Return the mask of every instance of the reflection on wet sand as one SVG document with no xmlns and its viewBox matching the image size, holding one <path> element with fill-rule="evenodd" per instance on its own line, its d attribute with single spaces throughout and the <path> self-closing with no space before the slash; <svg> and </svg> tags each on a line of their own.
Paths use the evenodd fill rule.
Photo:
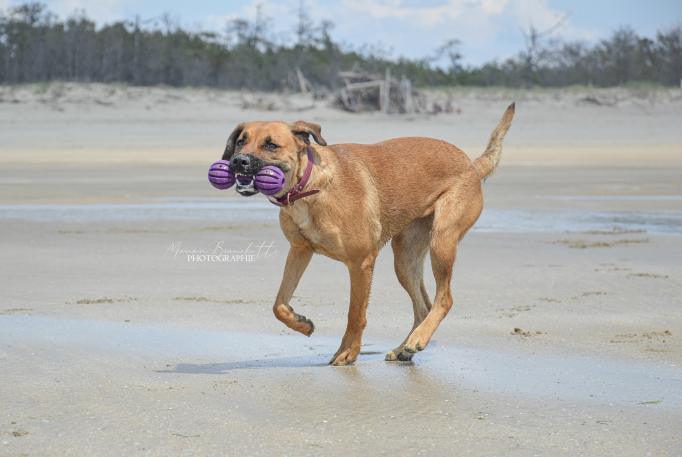
<svg viewBox="0 0 682 457">
<path fill-rule="evenodd" d="M 246 199 L 198 199 L 194 200 L 165 198 L 155 202 L 122 204 L 18 204 L 0 205 L 0 219 L 45 222 L 55 221 L 71 223 L 102 222 L 123 222 L 152 220 L 175 221 L 196 221 L 227 224 L 242 223 L 262 223 L 277 224 L 278 212 L 270 203 L 262 199 L 243 201 Z M 573 232 L 601 232 L 622 233 L 635 232 L 657 234 L 682 234 L 682 211 L 619 211 L 563 209 L 559 210 L 494 208 L 486 208 L 472 230 L 489 232 L 531 233 L 536 232 L 550 233 Z M 576 200 L 598 200 L 582 198 Z"/>
<path fill-rule="evenodd" d="M 335 346 L 335 339 L 316 337 L 312 352 L 301 344 L 302 338 L 295 336 L 204 331 L 97 321 L 57 319 L 34 316 L 0 316 L 1 340 L 18 342 L 41 350 L 58 352 L 73 345 L 95 357 L 102 351 L 116 351 L 123 357 L 143 357 L 151 367 L 167 360 L 166 368 L 153 370 L 163 374 L 219 375 L 230 376 L 242 370 L 260 370 L 277 377 L 312 373 L 321 382 L 333 382 L 340 377 L 370 388 L 382 388 L 397 384 L 408 390 L 414 385 L 421 389 L 429 385 L 455 391 L 463 389 L 487 392 L 491 394 L 595 403 L 633 405 L 656 398 L 664 409 L 682 408 L 679 390 L 682 386 L 682 368 L 647 362 L 627 362 L 606 358 L 583 357 L 563 354 L 533 354 L 440 344 L 436 341 L 411 364 L 383 362 L 383 352 L 366 349 L 362 358 L 353 368 L 333 368 L 326 366 Z M 390 343 L 373 341 L 371 348 L 390 348 Z M 188 360 L 214 360 L 227 357 L 227 361 L 192 362 Z M 52 342 L 51 346 L 45 347 L 45 342 Z"/>
</svg>

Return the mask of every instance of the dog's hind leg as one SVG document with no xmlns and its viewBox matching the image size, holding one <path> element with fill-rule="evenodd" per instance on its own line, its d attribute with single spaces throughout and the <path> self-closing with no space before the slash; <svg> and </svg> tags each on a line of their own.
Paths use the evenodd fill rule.
<svg viewBox="0 0 682 457">
<path fill-rule="evenodd" d="M 431 308 L 431 303 L 423 282 L 424 258 L 429 247 L 432 218 L 414 220 L 403 232 L 392 239 L 392 246 L 394 257 L 394 266 L 396 274 L 400 283 L 407 292 L 412 302 L 414 315 L 413 325 L 410 333 L 423 321 Z M 403 348 L 404 344 L 407 340 L 407 336 L 400 345 L 387 353 L 385 357 L 386 361 L 396 361 Z"/>
<path fill-rule="evenodd" d="M 453 303 L 450 284 L 455 260 L 458 242 L 477 219 L 481 211 L 482 205 L 482 198 L 480 192 L 469 195 L 459 189 L 455 189 L 440 197 L 435 206 L 430 242 L 430 253 L 432 268 L 436 283 L 436 293 L 433 305 L 427 316 L 412 332 L 405 343 L 402 350 L 397 356 L 398 360 L 410 360 L 413 354 L 424 349 L 442 320 L 447 314 L 451 308 Z"/>
<path fill-rule="evenodd" d="M 312 321 L 301 315 L 297 314 L 289 304 L 290 301 L 303 273 L 310 262 L 313 252 L 308 246 L 293 246 L 292 244 L 288 254 L 281 284 L 273 307 L 273 311 L 278 320 L 282 322 L 290 328 L 308 336 L 312 334 L 314 330 L 314 326 Z"/>
</svg>

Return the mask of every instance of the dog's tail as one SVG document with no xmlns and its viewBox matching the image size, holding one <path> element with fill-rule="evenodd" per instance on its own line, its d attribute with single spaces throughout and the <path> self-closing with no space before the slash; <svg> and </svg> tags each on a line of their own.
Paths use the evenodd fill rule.
<svg viewBox="0 0 682 457">
<path fill-rule="evenodd" d="M 485 151 L 482 155 L 474 160 L 473 165 L 477 171 L 481 179 L 483 179 L 492 174 L 500 161 L 502 149 L 502 141 L 510 126 L 514 116 L 515 110 L 515 103 L 511 103 L 505 111 L 500 121 L 490 136 L 489 142 Z"/>
</svg>

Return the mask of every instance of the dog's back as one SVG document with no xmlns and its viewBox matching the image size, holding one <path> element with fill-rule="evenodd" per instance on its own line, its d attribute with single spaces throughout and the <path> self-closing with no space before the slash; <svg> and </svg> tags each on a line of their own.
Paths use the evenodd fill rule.
<svg viewBox="0 0 682 457">
<path fill-rule="evenodd" d="M 379 199 L 385 236 L 389 237 L 398 232 L 412 220 L 429 215 L 436 200 L 446 191 L 464 180 L 469 181 L 473 191 L 480 190 L 480 179 L 472 172 L 472 162 L 463 151 L 453 145 L 441 140 L 423 137 L 401 137 L 370 145 L 356 144 L 341 144 L 329 146 L 336 152 L 341 168 L 354 170 L 359 166 L 365 167 L 372 179 L 372 184 L 376 189 Z M 472 176 L 466 178 L 467 173 Z"/>
<path fill-rule="evenodd" d="M 327 147 L 336 153 L 340 180 L 349 184 L 363 180 L 351 179 L 351 175 L 357 178 L 358 172 L 366 172 L 372 183 L 364 183 L 365 188 L 348 190 L 353 194 L 360 195 L 370 192 L 375 193 L 380 206 L 382 238 L 387 239 L 398 233 L 413 220 L 432 215 L 435 202 L 445 193 L 458 187 L 462 200 L 470 200 L 477 206 L 482 205 L 481 179 L 489 175 L 499 163 L 502 140 L 508 129 L 514 114 L 513 103 L 507 109 L 491 136 L 484 154 L 472 161 L 461 149 L 445 141 L 424 137 L 405 137 L 392 139 L 369 145 L 359 144 L 338 144 Z"/>
</svg>

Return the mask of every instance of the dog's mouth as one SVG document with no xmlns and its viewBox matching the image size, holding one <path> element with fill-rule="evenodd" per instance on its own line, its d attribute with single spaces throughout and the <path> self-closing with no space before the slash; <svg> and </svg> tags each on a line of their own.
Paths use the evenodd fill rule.
<svg viewBox="0 0 682 457">
<path fill-rule="evenodd" d="M 255 187 L 254 180 L 254 176 L 240 173 L 235 173 L 236 181 L 236 190 L 240 195 L 248 197 L 256 194 L 259 192 Z"/>
</svg>

